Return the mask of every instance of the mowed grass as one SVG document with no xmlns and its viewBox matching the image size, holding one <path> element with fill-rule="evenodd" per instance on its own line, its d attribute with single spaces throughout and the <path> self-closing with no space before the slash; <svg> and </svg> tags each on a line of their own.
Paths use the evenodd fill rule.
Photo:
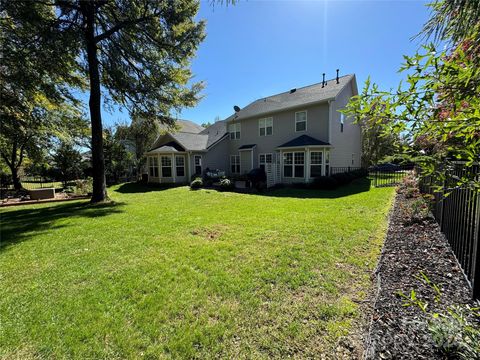
<svg viewBox="0 0 480 360">
<path fill-rule="evenodd" d="M 386 219 L 394 194 L 393 188 L 371 189 L 365 179 L 335 191 L 281 189 L 260 196 L 207 190 L 191 191 L 186 187 L 162 190 L 129 183 L 108 189 L 114 205 L 92 206 L 83 201 L 7 208 L 1 209 L 0 288 L 0 358 L 74 358 L 79 359 L 124 358 L 250 358 L 319 357 L 319 353 L 333 354 L 341 338 L 357 332 L 362 309 L 358 305 L 367 295 L 371 287 L 370 272 L 376 264 L 386 227 Z"/>
</svg>

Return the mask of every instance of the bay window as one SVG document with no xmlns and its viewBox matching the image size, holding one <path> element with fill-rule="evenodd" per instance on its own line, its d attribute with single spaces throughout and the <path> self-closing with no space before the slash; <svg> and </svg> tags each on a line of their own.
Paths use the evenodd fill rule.
<svg viewBox="0 0 480 360">
<path fill-rule="evenodd" d="M 321 151 L 314 151 L 310 152 L 310 176 L 314 178 L 322 176 L 322 166 L 323 152 Z"/>
</svg>

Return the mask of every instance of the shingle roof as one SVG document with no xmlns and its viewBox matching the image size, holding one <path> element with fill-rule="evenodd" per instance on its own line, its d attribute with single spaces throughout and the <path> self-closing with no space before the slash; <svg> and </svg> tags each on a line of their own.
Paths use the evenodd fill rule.
<svg viewBox="0 0 480 360">
<path fill-rule="evenodd" d="M 202 151 L 206 150 L 207 146 L 208 139 L 208 135 L 195 134 L 183 132 L 169 134 L 182 145 L 186 150 L 197 151 Z"/>
<path fill-rule="evenodd" d="M 247 145 L 243 145 L 239 147 L 239 150 L 247 150 L 252 149 L 257 145 L 255 144 L 245 144 Z"/>
<path fill-rule="evenodd" d="M 302 135 L 280 146 L 277 147 L 280 148 L 287 148 L 292 147 L 307 146 L 318 145 L 325 146 L 329 146 L 330 144 L 307 135 Z"/>
<path fill-rule="evenodd" d="M 185 149 L 174 141 L 171 141 L 151 150 L 150 149 L 149 153 L 171 152 L 174 152 L 185 151 Z"/>
<path fill-rule="evenodd" d="M 333 79 L 325 81 L 328 84 L 323 87 L 321 82 L 316 84 L 298 88 L 293 92 L 289 91 L 256 100 L 245 107 L 225 120 L 227 121 L 236 119 L 240 120 L 242 119 L 287 109 L 309 104 L 328 100 L 336 97 L 347 84 L 355 77 L 351 74 L 339 77 L 339 84 Z"/>
<path fill-rule="evenodd" d="M 223 137 L 227 134 L 227 122 L 225 121 L 218 121 L 211 125 L 199 133 L 202 135 L 208 135 L 207 148 L 211 146 L 217 142 Z"/>
<path fill-rule="evenodd" d="M 178 128 L 177 132 L 181 132 L 194 133 L 194 134 L 199 133 L 205 129 L 200 125 L 191 121 L 187 120 L 180 119 L 176 119 L 175 124 Z M 169 132 L 175 132 L 176 129 L 167 125 L 163 124 L 162 123 L 159 127 L 161 131 L 162 130 Z"/>
</svg>

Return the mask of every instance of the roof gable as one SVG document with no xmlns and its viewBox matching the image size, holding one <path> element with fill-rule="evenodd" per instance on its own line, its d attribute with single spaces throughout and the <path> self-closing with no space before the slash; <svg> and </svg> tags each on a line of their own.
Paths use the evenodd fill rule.
<svg viewBox="0 0 480 360">
<path fill-rule="evenodd" d="M 335 98 L 344 88 L 348 83 L 355 80 L 355 75 L 351 74 L 340 77 L 338 85 L 335 79 L 327 80 L 325 85 L 319 83 L 295 89 L 295 91 L 289 91 L 256 100 L 226 119 L 227 121 L 240 120 L 256 116 L 264 115 L 275 112 L 306 105 L 330 100 Z"/>
</svg>

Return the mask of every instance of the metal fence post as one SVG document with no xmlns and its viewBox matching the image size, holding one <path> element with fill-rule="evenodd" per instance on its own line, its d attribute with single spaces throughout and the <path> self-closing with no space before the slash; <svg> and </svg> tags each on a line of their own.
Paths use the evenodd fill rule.
<svg viewBox="0 0 480 360">
<path fill-rule="evenodd" d="M 480 238 L 480 197 L 477 192 L 476 197 L 476 206 L 474 232 L 474 240 L 472 256 L 473 263 L 472 274 L 472 290 L 474 299 L 480 299 Z"/>
</svg>

